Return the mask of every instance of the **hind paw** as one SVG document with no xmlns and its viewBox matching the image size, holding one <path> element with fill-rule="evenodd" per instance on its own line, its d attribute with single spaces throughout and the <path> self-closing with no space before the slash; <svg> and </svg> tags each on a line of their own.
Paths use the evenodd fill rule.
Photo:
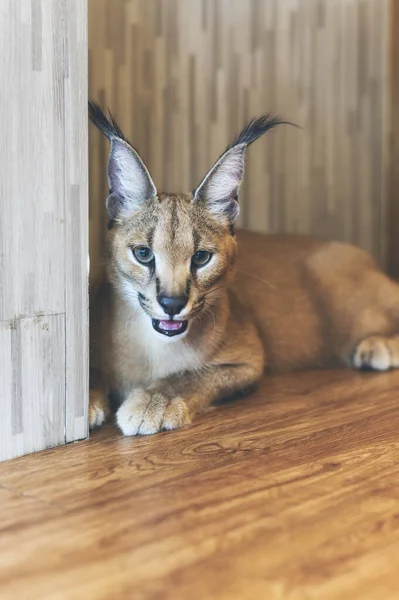
<svg viewBox="0 0 399 600">
<path fill-rule="evenodd" d="M 386 371 L 390 369 L 399 367 L 399 345 L 398 338 L 389 338 L 382 336 L 370 336 L 359 343 L 355 350 L 353 357 L 353 365 L 355 369 L 367 370 Z"/>
</svg>

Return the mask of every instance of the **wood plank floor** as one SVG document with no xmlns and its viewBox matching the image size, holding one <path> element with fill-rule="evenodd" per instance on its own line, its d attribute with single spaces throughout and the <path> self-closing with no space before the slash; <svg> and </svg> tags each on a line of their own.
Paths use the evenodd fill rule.
<svg viewBox="0 0 399 600">
<path fill-rule="evenodd" d="M 258 391 L 248 398 L 214 408 L 197 419 L 190 429 L 144 438 L 122 438 L 112 426 L 95 433 L 90 440 L 0 464 L 0 599 L 81 599 L 250 600 L 257 599 L 382 600 L 399 599 L 399 372 L 377 375 L 340 371 L 298 374 L 265 379 Z"/>
</svg>

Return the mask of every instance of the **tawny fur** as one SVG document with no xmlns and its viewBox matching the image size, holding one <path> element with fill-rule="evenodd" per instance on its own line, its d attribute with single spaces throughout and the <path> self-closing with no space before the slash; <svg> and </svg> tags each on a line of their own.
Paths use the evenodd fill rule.
<svg viewBox="0 0 399 600">
<path fill-rule="evenodd" d="M 245 232 L 233 233 L 231 221 L 239 210 L 234 204 L 242 175 L 241 171 L 236 190 L 223 200 L 226 208 L 217 213 L 214 198 L 208 202 L 196 200 L 199 194 L 159 194 L 149 199 L 132 198 L 137 204 L 121 215 L 117 204 L 112 206 L 113 223 L 108 233 L 108 276 L 91 303 L 91 364 L 90 427 L 101 425 L 110 412 L 108 398 L 112 396 L 117 403 L 116 421 L 125 435 L 148 434 L 189 425 L 196 413 L 217 399 L 245 390 L 257 382 L 264 372 L 337 366 L 386 370 L 399 365 L 399 286 L 383 274 L 368 254 L 350 245 L 292 236 L 266 236 Z M 169 339 L 154 331 L 150 318 L 166 318 L 156 299 L 160 287 L 174 297 L 188 291 L 188 303 L 179 316 L 188 320 L 189 326 L 185 336 Z M 152 270 L 132 259 L 132 248 L 138 245 L 150 246 L 155 253 L 156 265 Z M 198 248 L 211 250 L 215 254 L 208 266 L 193 272 L 190 259 Z M 221 180 L 210 183 L 220 194 Z"/>
</svg>

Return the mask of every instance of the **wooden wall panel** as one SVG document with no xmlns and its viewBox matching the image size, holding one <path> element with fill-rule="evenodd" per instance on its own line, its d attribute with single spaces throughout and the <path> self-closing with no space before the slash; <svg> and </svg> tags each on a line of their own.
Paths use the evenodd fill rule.
<svg viewBox="0 0 399 600">
<path fill-rule="evenodd" d="M 310 233 L 354 242 L 371 251 L 380 262 L 385 262 L 385 226 L 387 162 L 387 69 L 386 50 L 389 33 L 387 22 L 389 0 L 140 0 L 89 0 L 89 91 L 92 98 L 111 108 L 126 133 L 144 157 L 159 188 L 168 191 L 188 190 L 195 186 L 231 138 L 249 117 L 265 111 L 272 111 L 301 125 L 301 130 L 284 127 L 276 130 L 249 150 L 245 183 L 241 199 L 241 225 L 261 231 Z M 103 232 L 105 225 L 104 201 L 106 194 L 105 164 L 108 150 L 106 142 L 91 132 L 91 187 L 90 210 L 92 270 L 97 271 L 103 251 Z"/>
<path fill-rule="evenodd" d="M 390 135 L 389 156 L 390 174 L 388 190 L 389 201 L 388 204 L 388 225 L 389 229 L 388 240 L 389 247 L 388 252 L 389 266 L 389 272 L 394 276 L 399 279 L 399 0 L 392 0 L 390 18 L 389 70 L 390 84 Z"/>
<path fill-rule="evenodd" d="M 88 265 L 89 253 L 88 222 L 88 122 L 87 111 L 88 81 L 87 2 L 80 0 L 68 0 L 65 4 L 67 25 L 68 53 L 68 70 L 65 82 L 65 180 L 66 274 L 65 306 L 66 322 L 66 442 L 80 439 L 88 435 L 88 399 L 89 395 L 88 382 L 89 359 L 88 346 Z"/>
<path fill-rule="evenodd" d="M 1 331 L 0 350 L 2 357 L 0 376 L 0 440 L 0 459 L 87 436 L 88 378 L 88 332 L 87 327 L 88 263 L 87 56 L 87 3 L 83 0 L 2 0 L 0 4 L 0 73 L 3 84 L 0 91 L 0 112 L 2 116 L 0 158 L 2 169 L 0 179 L 0 327 Z"/>
<path fill-rule="evenodd" d="M 16 2 L 0 2 L 1 39 L 0 48 L 2 79 L 8 85 L 2 85 L 0 96 L 0 112 L 2 116 L 2 126 L 0 194 L 1 202 L 0 227 L 1 286 L 0 291 L 0 321 L 45 313 L 60 313 L 64 311 L 64 254 L 62 250 L 65 237 L 63 164 L 64 154 L 63 109 L 63 93 L 64 71 L 63 66 L 62 15 L 54 9 L 44 11 L 40 0 L 23 0 Z"/>
<path fill-rule="evenodd" d="M 57 315 L 18 319 L 0 323 L 0 459 L 4 460 L 64 443 L 65 411 L 65 315 Z"/>
</svg>

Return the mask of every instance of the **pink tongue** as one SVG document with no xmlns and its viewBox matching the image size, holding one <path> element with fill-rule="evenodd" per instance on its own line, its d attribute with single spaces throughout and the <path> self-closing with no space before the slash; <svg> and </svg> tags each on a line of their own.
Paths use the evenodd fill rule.
<svg viewBox="0 0 399 600">
<path fill-rule="evenodd" d="M 159 323 L 159 327 L 164 330 L 178 330 L 182 328 L 183 324 L 182 322 L 177 321 L 165 320 L 161 320 Z"/>
</svg>

